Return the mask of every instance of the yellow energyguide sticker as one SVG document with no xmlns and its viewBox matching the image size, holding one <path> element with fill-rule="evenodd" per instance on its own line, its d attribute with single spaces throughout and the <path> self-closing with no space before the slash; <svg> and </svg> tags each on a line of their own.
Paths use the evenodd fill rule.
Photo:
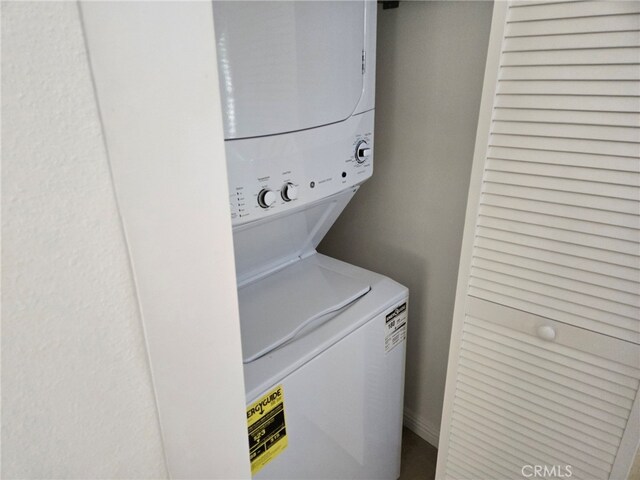
<svg viewBox="0 0 640 480">
<path fill-rule="evenodd" d="M 282 385 L 279 385 L 247 407 L 248 436 L 250 449 L 250 458 L 252 475 L 254 475 L 284 450 L 288 444 L 286 429 L 284 406 L 284 394 Z"/>
</svg>

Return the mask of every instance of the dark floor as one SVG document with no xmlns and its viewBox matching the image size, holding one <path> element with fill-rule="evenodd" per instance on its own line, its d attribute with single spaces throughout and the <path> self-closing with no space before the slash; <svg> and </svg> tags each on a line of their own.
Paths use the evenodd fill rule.
<svg viewBox="0 0 640 480">
<path fill-rule="evenodd" d="M 436 463 L 437 457 L 437 449 L 410 430 L 403 427 L 401 475 L 398 480 L 431 480 L 435 478 Z"/>
</svg>

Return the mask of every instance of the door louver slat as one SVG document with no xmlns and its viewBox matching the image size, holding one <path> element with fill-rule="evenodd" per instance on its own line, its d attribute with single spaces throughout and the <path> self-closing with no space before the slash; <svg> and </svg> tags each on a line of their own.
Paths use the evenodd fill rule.
<svg viewBox="0 0 640 480">
<path fill-rule="evenodd" d="M 546 21 L 528 22 L 508 22 L 505 31 L 506 38 L 513 37 L 553 35 L 561 35 L 580 34 L 601 32 L 634 31 L 640 29 L 640 15 L 634 14 L 622 14 L 620 15 L 612 15 L 557 19 L 550 19 Z M 575 6 L 578 8 L 582 5 L 578 4 Z"/>
</svg>

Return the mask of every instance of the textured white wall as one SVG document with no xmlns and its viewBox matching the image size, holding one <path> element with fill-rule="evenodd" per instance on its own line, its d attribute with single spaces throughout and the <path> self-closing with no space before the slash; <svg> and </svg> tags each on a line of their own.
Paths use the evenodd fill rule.
<svg viewBox="0 0 640 480">
<path fill-rule="evenodd" d="M 319 249 L 325 253 L 387 275 L 410 287 L 410 311 L 405 398 L 405 420 L 408 425 L 437 447 L 462 233 L 492 12 L 492 2 L 401 2 L 398 9 L 378 11 L 378 54 L 377 58 L 375 171 L 371 180 L 364 185 L 330 232 Z"/>
<path fill-rule="evenodd" d="M 2 477 L 8 478 L 162 478 L 167 476 L 142 329 L 126 248 L 116 206 L 96 106 L 77 5 L 73 2 L 2 2 L 2 237 Z"/>
</svg>

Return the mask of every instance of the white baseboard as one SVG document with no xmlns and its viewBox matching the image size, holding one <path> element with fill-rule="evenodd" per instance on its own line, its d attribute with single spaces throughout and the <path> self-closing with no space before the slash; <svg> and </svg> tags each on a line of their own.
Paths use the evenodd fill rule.
<svg viewBox="0 0 640 480">
<path fill-rule="evenodd" d="M 413 412 L 405 407 L 404 412 L 404 425 L 430 444 L 437 448 L 438 447 L 439 435 L 440 433 L 438 428 L 420 418 Z"/>
</svg>

